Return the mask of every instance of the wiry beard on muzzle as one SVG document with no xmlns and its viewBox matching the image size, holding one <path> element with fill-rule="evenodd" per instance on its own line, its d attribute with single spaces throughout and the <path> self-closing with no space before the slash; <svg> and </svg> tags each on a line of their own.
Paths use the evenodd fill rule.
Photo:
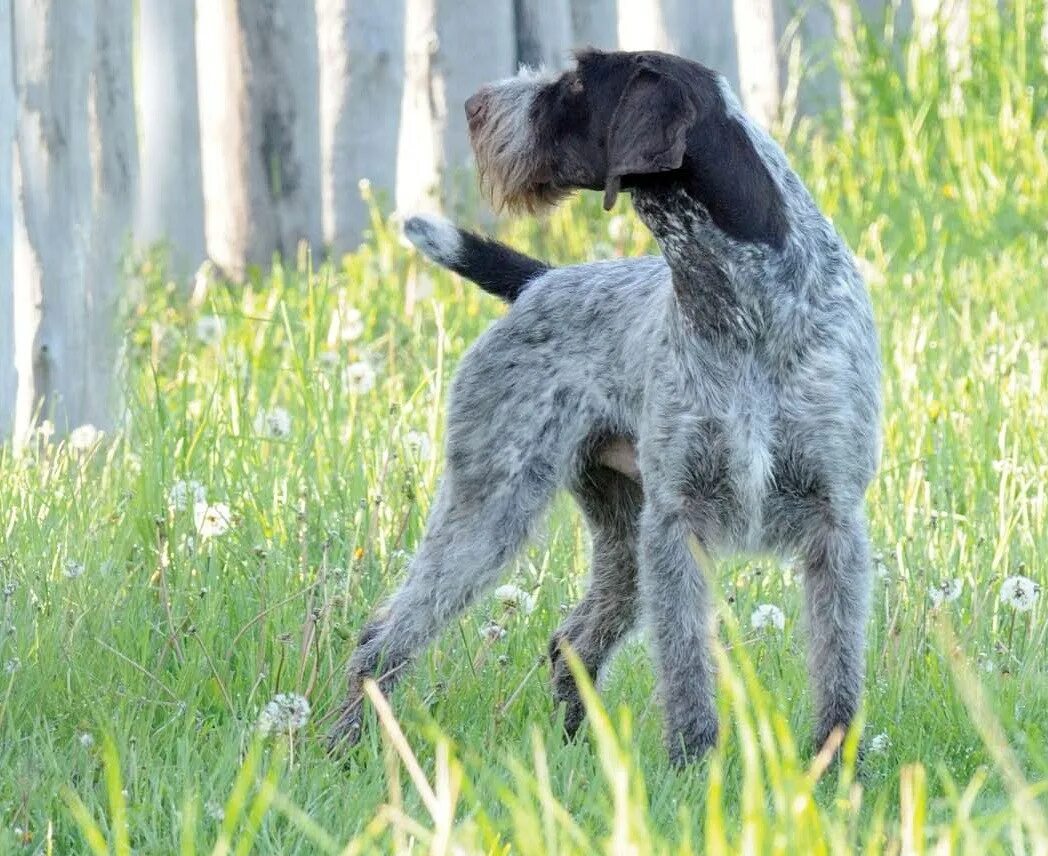
<svg viewBox="0 0 1048 856">
<path fill-rule="evenodd" d="M 536 214 L 553 208 L 571 192 L 570 188 L 556 186 L 552 181 L 552 170 L 548 154 L 536 146 L 529 114 L 535 88 L 520 79 L 514 79 L 499 86 L 490 94 L 483 122 L 469 133 L 478 171 L 481 189 L 497 212 L 505 210 L 512 214 Z"/>
</svg>

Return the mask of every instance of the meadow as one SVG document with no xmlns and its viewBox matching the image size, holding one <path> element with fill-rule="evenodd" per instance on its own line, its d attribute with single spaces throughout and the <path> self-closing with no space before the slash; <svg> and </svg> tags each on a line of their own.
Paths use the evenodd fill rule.
<svg viewBox="0 0 1048 856">
<path fill-rule="evenodd" d="M 838 57 L 848 94 L 843 114 L 792 121 L 778 130 L 796 168 L 862 260 L 879 324 L 885 368 L 884 462 L 868 499 L 877 558 L 860 763 L 858 729 L 848 736 L 840 766 L 812 759 L 799 584 L 790 566 L 763 560 L 718 565 L 721 743 L 708 759 L 679 772 L 667 763 L 650 661 L 642 639 L 627 644 L 606 673 L 583 738 L 564 744 L 547 686 L 546 639 L 586 584 L 587 533 L 568 499 L 557 501 L 542 537 L 508 570 L 501 595 L 486 598 L 453 625 L 415 666 L 343 766 L 326 757 L 323 739 L 354 637 L 372 606 L 397 583 L 417 542 L 440 474 L 444 395 L 461 352 L 504 309 L 470 285 L 428 266 L 399 241 L 395 222 L 375 214 L 371 236 L 357 253 L 321 265 L 303 253 L 236 287 L 203 270 L 189 288 L 168 275 L 161 250 L 127 263 L 125 411 L 116 430 L 51 436 L 45 424 L 26 450 L 0 454 L 0 853 L 637 853 L 1048 852 L 1048 222 L 1048 77 L 1044 0 L 1018 0 L 1002 5 L 973 2 L 971 73 L 957 75 L 940 46 L 862 30 Z M 544 220 L 500 224 L 510 243 L 558 262 L 654 251 L 624 199 L 609 217 L 595 199 L 577 198 Z"/>
</svg>

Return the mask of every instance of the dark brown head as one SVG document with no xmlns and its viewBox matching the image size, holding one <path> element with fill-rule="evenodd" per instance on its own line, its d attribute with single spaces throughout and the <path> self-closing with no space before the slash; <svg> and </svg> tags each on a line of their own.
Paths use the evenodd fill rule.
<svg viewBox="0 0 1048 856">
<path fill-rule="evenodd" d="M 671 182 L 684 187 L 706 206 L 714 222 L 738 238 L 779 243 L 785 226 L 781 195 L 744 129 L 730 114 L 718 75 L 700 64 L 659 52 L 578 52 L 574 67 L 557 75 L 524 71 L 512 78 L 483 87 L 465 103 L 469 132 L 483 186 L 497 208 L 533 212 L 551 207 L 575 189 L 603 190 L 605 208 L 611 208 L 620 190 Z"/>
</svg>

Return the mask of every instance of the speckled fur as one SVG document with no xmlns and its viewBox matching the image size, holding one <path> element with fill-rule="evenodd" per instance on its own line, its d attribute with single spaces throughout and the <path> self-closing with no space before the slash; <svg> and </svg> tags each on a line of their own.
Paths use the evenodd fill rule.
<svg viewBox="0 0 1048 856">
<path fill-rule="evenodd" d="M 508 312 L 473 344 L 458 368 L 448 406 L 446 468 L 423 541 L 400 588 L 364 631 L 350 665 L 350 692 L 334 737 L 352 739 L 359 733 L 361 680 L 376 674 L 387 692 L 410 660 L 452 619 L 497 580 L 559 488 L 572 489 L 593 532 L 593 565 L 589 590 L 551 641 L 555 697 L 565 705 L 565 725 L 571 733 L 582 720 L 582 706 L 559 651 L 570 644 L 593 675 L 642 615 L 656 658 L 669 753 L 676 762 L 699 756 L 717 740 L 710 639 L 711 601 L 706 568 L 698 567 L 687 542 L 693 534 L 709 555 L 767 552 L 798 559 L 804 570 L 817 745 L 851 722 L 860 703 L 870 572 L 863 498 L 879 456 L 879 352 L 868 296 L 847 246 L 818 209 L 776 143 L 743 114 L 730 90 L 720 87 L 726 109 L 742 123 L 785 200 L 789 230 L 782 247 L 736 241 L 712 224 L 706 210 L 683 190 L 633 190 L 634 208 L 657 240 L 664 255 L 552 269 L 531 283 Z M 627 438 L 635 444 L 643 486 L 601 465 L 598 451 L 608 438 Z"/>
</svg>

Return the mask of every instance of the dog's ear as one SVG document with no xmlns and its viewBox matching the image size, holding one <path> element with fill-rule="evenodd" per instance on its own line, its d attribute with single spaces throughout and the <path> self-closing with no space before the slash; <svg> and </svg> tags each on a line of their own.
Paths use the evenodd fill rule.
<svg viewBox="0 0 1048 856">
<path fill-rule="evenodd" d="M 623 92 L 610 122 L 607 143 L 607 171 L 604 202 L 605 209 L 610 210 L 618 194 L 623 176 L 631 174 L 648 174 L 678 169 L 682 165 L 688 131 L 698 117 L 695 107 L 682 84 L 645 64 L 634 71 Z"/>
</svg>

